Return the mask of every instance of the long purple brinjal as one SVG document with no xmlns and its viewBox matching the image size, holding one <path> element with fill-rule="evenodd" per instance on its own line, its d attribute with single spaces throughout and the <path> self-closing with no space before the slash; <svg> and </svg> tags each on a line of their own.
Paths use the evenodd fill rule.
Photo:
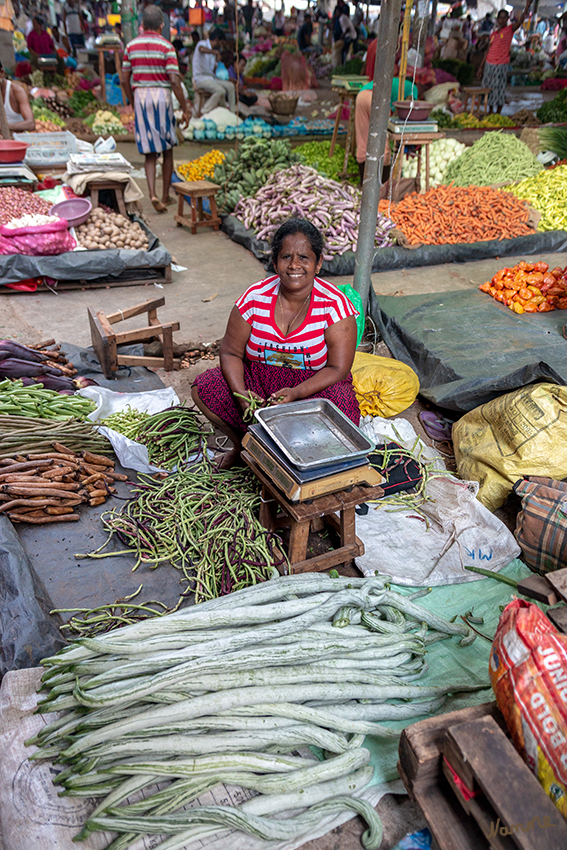
<svg viewBox="0 0 567 850">
<path fill-rule="evenodd" d="M 40 363 L 48 359 L 48 357 L 24 346 L 12 340 L 2 339 L 4 340 L 0 340 L 0 352 L 5 351 L 9 352 L 9 356 L 19 359 L 33 362 Z"/>
</svg>

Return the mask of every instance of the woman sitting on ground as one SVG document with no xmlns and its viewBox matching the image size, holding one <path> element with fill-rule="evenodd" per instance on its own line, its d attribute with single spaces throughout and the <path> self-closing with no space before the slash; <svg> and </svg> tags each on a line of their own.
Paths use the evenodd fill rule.
<svg viewBox="0 0 567 850">
<path fill-rule="evenodd" d="M 247 428 L 243 416 L 253 398 L 262 404 L 282 404 L 308 398 L 325 398 L 333 402 L 358 426 L 360 413 L 350 374 L 357 343 L 356 310 L 350 301 L 332 284 L 318 277 L 322 262 L 325 241 L 320 231 L 306 219 L 291 219 L 280 226 L 272 241 L 272 263 L 277 273 L 249 287 L 237 301 L 231 312 L 220 352 L 220 366 L 209 370 L 197 377 L 192 392 L 194 402 L 207 418 L 230 438 L 234 447 L 223 459 L 221 466 L 228 467 L 238 460 L 242 438 Z"/>
</svg>

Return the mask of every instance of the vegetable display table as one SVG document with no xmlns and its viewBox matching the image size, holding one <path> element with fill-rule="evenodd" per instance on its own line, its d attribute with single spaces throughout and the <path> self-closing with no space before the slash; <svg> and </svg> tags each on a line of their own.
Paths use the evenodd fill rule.
<svg viewBox="0 0 567 850">
<path fill-rule="evenodd" d="M 478 115 L 482 114 L 483 116 L 488 114 L 488 96 L 491 90 L 492 89 L 479 86 L 472 86 L 470 87 L 463 87 L 465 111 L 472 113 L 474 115 Z M 468 107 L 469 98 L 471 101 L 470 110 Z"/>
<path fill-rule="evenodd" d="M 178 206 L 177 213 L 174 217 L 178 226 L 186 225 L 190 227 L 192 234 L 196 234 L 198 227 L 208 226 L 218 230 L 221 224 L 221 220 L 218 215 L 216 203 L 216 195 L 221 187 L 207 180 L 173 183 L 172 187 L 178 194 Z M 185 200 L 190 200 L 191 214 L 190 219 L 183 214 Z M 203 211 L 203 197 L 208 197 L 211 213 Z"/>
<path fill-rule="evenodd" d="M 348 90 L 341 87 L 332 87 L 332 91 L 339 95 L 340 102 L 337 110 L 329 154 L 332 158 L 338 134 L 343 106 L 346 100 L 350 111 L 348 121 L 347 136 L 345 144 L 345 153 L 343 170 L 343 174 L 346 175 L 348 166 L 348 158 L 351 151 L 355 149 L 355 127 L 354 123 L 355 109 L 355 103 L 358 90 Z"/>
<path fill-rule="evenodd" d="M 293 503 L 283 494 L 260 468 L 248 452 L 242 451 L 242 458 L 262 484 L 260 523 L 269 530 L 290 526 L 288 553 L 291 574 L 326 570 L 341 564 L 348 565 L 354 558 L 364 554 L 364 545 L 355 533 L 355 507 L 366 501 L 383 497 L 382 487 L 357 485 L 347 489 L 315 498 L 309 502 Z M 311 522 L 320 526 L 321 520 L 339 533 L 340 547 L 307 559 L 308 540 Z"/>
<path fill-rule="evenodd" d="M 393 142 L 394 148 L 391 161 L 395 164 L 397 155 L 401 146 L 410 145 L 414 146 L 418 148 L 418 162 L 417 177 L 419 180 L 421 173 L 421 164 L 422 148 L 425 148 L 425 191 L 428 191 L 430 187 L 430 146 L 431 142 L 445 138 L 445 132 L 429 133 L 413 133 L 409 132 L 399 133 L 388 131 L 388 139 Z M 401 161 L 401 157 L 397 167 L 397 174 L 392 176 L 395 181 L 395 187 L 393 197 L 394 201 L 398 200 L 399 188 L 402 174 Z"/>
<path fill-rule="evenodd" d="M 101 100 L 106 103 L 106 85 L 105 62 L 104 52 L 112 52 L 114 56 L 115 69 L 119 79 L 123 103 L 125 106 L 128 102 L 124 89 L 122 85 L 121 66 L 121 54 L 124 49 L 122 44 L 97 45 L 99 73 L 101 89 Z"/>
</svg>

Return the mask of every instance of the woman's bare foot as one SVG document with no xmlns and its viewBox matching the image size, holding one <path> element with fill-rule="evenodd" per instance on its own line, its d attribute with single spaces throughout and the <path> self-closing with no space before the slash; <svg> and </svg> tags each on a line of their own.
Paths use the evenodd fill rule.
<svg viewBox="0 0 567 850">
<path fill-rule="evenodd" d="M 162 203 L 168 206 L 174 205 L 176 202 L 176 198 L 175 198 L 171 196 L 167 196 L 169 197 L 162 199 Z"/>
<path fill-rule="evenodd" d="M 241 456 L 241 448 L 232 448 L 221 455 L 217 468 L 226 470 L 230 469 L 238 465 L 242 465 Z"/>
<path fill-rule="evenodd" d="M 156 196 L 155 196 L 150 199 L 152 204 L 154 208 L 157 212 L 162 213 L 166 211 L 166 205 L 159 200 Z"/>
</svg>

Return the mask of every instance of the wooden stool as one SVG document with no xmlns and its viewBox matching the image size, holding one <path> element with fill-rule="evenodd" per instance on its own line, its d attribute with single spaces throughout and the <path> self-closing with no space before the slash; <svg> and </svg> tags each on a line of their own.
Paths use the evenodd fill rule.
<svg viewBox="0 0 567 850">
<path fill-rule="evenodd" d="M 422 149 L 425 148 L 425 191 L 428 191 L 430 187 L 430 144 L 434 141 L 445 138 L 445 133 L 441 132 L 433 133 L 413 133 L 409 132 L 399 133 L 394 133 L 388 130 L 388 140 L 393 141 L 392 163 L 396 162 L 397 154 L 401 146 L 410 145 L 418 147 L 418 162 L 417 177 L 420 181 L 421 174 L 422 156 Z M 402 170 L 402 156 L 400 156 L 395 167 L 395 172 L 391 176 L 395 187 L 393 191 L 392 199 L 395 203 L 398 199 Z"/>
<path fill-rule="evenodd" d="M 106 82 L 105 65 L 104 52 L 112 52 L 114 56 L 115 69 L 120 81 L 120 86 L 124 106 L 128 103 L 122 83 L 121 68 L 121 61 L 120 54 L 123 50 L 123 46 L 120 44 L 115 45 L 97 46 L 98 54 L 98 59 L 99 73 L 101 84 L 101 93 L 102 101 L 106 103 Z"/>
<path fill-rule="evenodd" d="M 486 88 L 479 86 L 472 86 L 470 87 L 463 87 L 462 90 L 465 97 L 465 111 L 470 111 L 470 113 L 476 115 L 488 115 L 488 96 L 491 90 L 490 88 Z M 468 108 L 468 104 L 469 98 L 471 102 L 470 110 Z"/>
<path fill-rule="evenodd" d="M 216 203 L 216 194 L 220 190 L 220 186 L 206 180 L 201 181 L 172 183 L 172 187 L 178 194 L 178 206 L 177 213 L 174 217 L 178 226 L 186 225 L 191 228 L 192 235 L 197 233 L 197 228 L 206 226 L 219 230 L 221 221 L 218 215 Z M 183 214 L 185 199 L 190 199 L 191 215 L 190 219 Z M 203 211 L 203 197 L 209 198 L 211 213 Z"/>
<path fill-rule="evenodd" d="M 178 330 L 180 326 L 178 322 L 161 324 L 157 317 L 157 308 L 165 305 L 165 299 L 161 297 L 147 301 L 129 308 L 107 315 L 100 311 L 96 313 L 89 307 L 88 312 L 92 344 L 105 377 L 111 379 L 120 366 L 143 366 L 164 369 L 171 372 L 174 368 L 180 368 L 180 361 L 173 358 L 173 347 L 172 332 Z M 118 345 L 139 341 L 148 341 L 162 336 L 163 357 L 152 357 L 118 354 L 117 349 Z M 144 313 L 148 314 L 148 326 L 118 333 L 114 333 L 111 325 Z"/>
<path fill-rule="evenodd" d="M 380 498 L 384 493 L 380 486 L 373 487 L 357 485 L 347 490 L 314 498 L 309 502 L 293 503 L 284 495 L 258 466 L 248 452 L 242 451 L 242 458 L 262 484 L 262 491 L 260 513 L 260 521 L 265 528 L 272 531 L 282 527 L 291 526 L 288 553 L 291 574 L 306 572 L 326 570 L 341 564 L 347 565 L 351 563 L 352 559 L 364 553 L 364 544 L 355 534 L 355 506 L 368 500 Z M 307 558 L 308 537 L 312 521 L 321 527 L 321 520 L 336 530 L 340 537 L 340 547 L 323 554 Z M 281 509 L 283 516 L 278 515 Z"/>
<path fill-rule="evenodd" d="M 102 190 L 109 190 L 114 192 L 115 200 L 120 214 L 127 218 L 127 214 L 124 196 L 125 184 L 117 181 L 105 180 L 94 180 L 86 183 L 85 190 L 89 190 L 93 209 L 99 206 L 99 192 Z"/>
<path fill-rule="evenodd" d="M 340 101 L 335 121 L 329 154 L 329 158 L 333 156 L 341 120 L 343 104 L 347 101 L 350 110 L 348 122 L 344 161 L 342 176 L 346 176 L 348 167 L 348 162 L 349 154 L 356 149 L 355 134 L 355 125 L 354 121 L 355 113 L 355 103 L 358 92 L 345 89 L 341 87 L 332 87 L 332 91 L 339 95 Z"/>
</svg>

